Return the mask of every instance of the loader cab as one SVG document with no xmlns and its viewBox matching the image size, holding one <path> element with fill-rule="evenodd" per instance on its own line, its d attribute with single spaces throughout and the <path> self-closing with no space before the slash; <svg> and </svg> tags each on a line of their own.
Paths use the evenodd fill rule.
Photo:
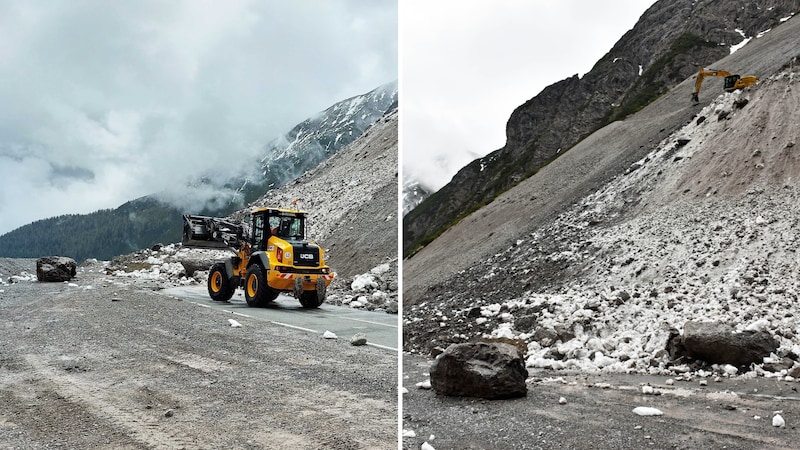
<svg viewBox="0 0 800 450">
<path fill-rule="evenodd" d="M 251 215 L 252 227 L 251 236 L 251 240 L 254 250 L 266 250 L 269 238 L 274 235 L 282 239 L 289 241 L 303 241 L 305 238 L 305 212 L 294 211 L 266 208 L 253 211 Z"/>
</svg>

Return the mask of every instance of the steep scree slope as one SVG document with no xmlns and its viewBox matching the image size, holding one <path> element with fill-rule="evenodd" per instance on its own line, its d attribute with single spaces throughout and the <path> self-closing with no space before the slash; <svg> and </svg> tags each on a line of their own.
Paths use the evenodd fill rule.
<svg viewBox="0 0 800 450">
<path fill-rule="evenodd" d="M 366 272 L 382 263 L 393 262 L 396 273 L 398 231 L 397 226 L 398 202 L 397 173 L 398 161 L 397 136 L 398 116 L 396 107 L 374 124 L 358 139 L 318 166 L 283 187 L 270 191 L 250 206 L 267 206 L 290 207 L 294 199 L 299 200 L 299 208 L 310 213 L 308 232 L 326 250 L 331 265 L 340 276 L 345 278 Z M 244 215 L 244 210 L 232 215 L 237 219 Z"/>
<path fill-rule="evenodd" d="M 800 1 L 753 0 L 714 0 L 684 1 L 660 0 L 644 13 L 637 24 L 583 77 L 574 76 L 551 85 L 515 110 L 507 122 L 507 141 L 504 147 L 468 164 L 454 176 L 453 180 L 404 217 L 404 255 L 408 256 L 433 239 L 459 218 L 490 202 L 505 190 L 532 174 L 598 128 L 636 111 L 702 67 L 728 55 L 730 46 L 743 40 L 742 33 L 749 37 L 774 26 L 800 8 Z"/>
<path fill-rule="evenodd" d="M 457 272 L 480 264 L 488 257 L 502 250 L 525 234 L 543 225 L 577 201 L 596 190 L 655 148 L 659 141 L 687 123 L 710 101 L 723 91 L 721 79 L 708 79 L 700 95 L 701 104 L 693 105 L 689 99 L 694 85 L 694 77 L 690 77 L 645 108 L 623 121 L 617 121 L 599 130 L 537 172 L 475 213 L 466 217 L 404 263 L 404 304 L 408 305 L 437 296 L 432 290 L 448 281 Z M 798 54 L 800 46 L 800 20 L 795 17 L 749 43 L 734 53 L 713 64 L 735 72 L 757 74 L 763 78 L 773 73 Z"/>
<path fill-rule="evenodd" d="M 750 373 L 788 378 L 789 369 L 800 367 L 800 325 L 795 316 L 800 284 L 797 279 L 800 212 L 795 206 L 800 199 L 800 128 L 800 58 L 792 58 L 784 68 L 765 78 L 752 90 L 720 95 L 677 131 L 660 140 L 654 148 L 623 173 L 540 228 L 517 238 L 510 246 L 456 276 L 430 297 L 406 311 L 404 327 L 406 350 L 423 351 L 482 335 L 524 339 L 528 344 L 528 367 L 677 374 L 698 367 L 671 362 L 666 347 L 671 334 L 689 320 L 712 320 L 733 324 L 737 330 L 768 330 L 781 342 L 776 355 Z M 734 367 L 713 367 L 718 373 L 735 374 Z"/>
</svg>

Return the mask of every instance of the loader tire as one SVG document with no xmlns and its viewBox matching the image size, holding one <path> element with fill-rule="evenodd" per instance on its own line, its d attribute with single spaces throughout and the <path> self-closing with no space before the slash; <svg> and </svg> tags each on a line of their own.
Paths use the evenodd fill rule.
<svg viewBox="0 0 800 450">
<path fill-rule="evenodd" d="M 245 299 L 248 305 L 252 307 L 262 307 L 277 298 L 279 292 L 274 290 L 268 286 L 264 269 L 258 265 L 253 265 L 248 270 L 245 282 Z"/>
<path fill-rule="evenodd" d="M 326 287 L 323 278 L 317 278 L 316 289 L 312 291 L 304 291 L 299 298 L 301 305 L 305 308 L 317 308 L 323 303 L 326 297 Z"/>
<path fill-rule="evenodd" d="M 209 295 L 212 300 L 219 301 L 227 301 L 231 299 L 236 289 L 235 285 L 228 276 L 223 263 L 216 263 L 210 268 L 207 285 Z"/>
</svg>

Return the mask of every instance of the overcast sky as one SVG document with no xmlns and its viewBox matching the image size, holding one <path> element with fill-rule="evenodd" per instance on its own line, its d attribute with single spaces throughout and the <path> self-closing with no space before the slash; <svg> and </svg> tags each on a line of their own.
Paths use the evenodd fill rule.
<svg viewBox="0 0 800 450">
<path fill-rule="evenodd" d="M 502 147 L 505 143 L 505 125 L 513 110 L 551 84 L 576 74 L 584 75 L 637 21 L 656 0 L 615 0 L 600 2 L 580 0 L 510 0 L 496 1 L 474 0 L 439 0 L 435 1 L 400 1 L 401 76 L 401 138 L 404 178 L 413 177 L 436 190 L 447 183 L 458 170 L 472 160 Z"/>
<path fill-rule="evenodd" d="M 294 1 L 274 0 L 37 1 L 0 0 L 0 235 L 35 220 L 68 213 L 87 213 L 102 208 L 114 208 L 129 200 L 165 189 L 188 175 L 215 167 L 224 167 L 257 153 L 260 147 L 308 117 L 345 98 L 367 92 L 398 77 L 397 1 L 325 0 Z"/>
</svg>

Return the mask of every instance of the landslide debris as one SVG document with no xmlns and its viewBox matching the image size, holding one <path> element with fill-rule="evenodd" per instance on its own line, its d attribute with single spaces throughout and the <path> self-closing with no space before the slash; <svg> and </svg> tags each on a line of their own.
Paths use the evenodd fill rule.
<svg viewBox="0 0 800 450">
<path fill-rule="evenodd" d="M 800 289 L 800 262 L 797 258 L 800 190 L 800 154 L 796 152 L 800 118 L 800 73 L 793 63 L 746 91 L 720 95 L 676 132 L 661 140 L 647 156 L 629 166 L 628 170 L 545 225 L 517 239 L 510 246 L 437 286 L 404 314 L 404 344 L 407 351 L 424 353 L 483 336 L 526 340 L 528 346 L 527 367 L 663 374 L 673 374 L 703 368 L 725 374 L 725 369 L 698 361 L 672 359 L 667 345 L 688 321 L 712 321 L 727 324 L 737 331 L 767 331 L 779 342 L 778 348 L 750 373 L 794 379 L 800 372 L 800 325 L 794 312 Z"/>
</svg>

